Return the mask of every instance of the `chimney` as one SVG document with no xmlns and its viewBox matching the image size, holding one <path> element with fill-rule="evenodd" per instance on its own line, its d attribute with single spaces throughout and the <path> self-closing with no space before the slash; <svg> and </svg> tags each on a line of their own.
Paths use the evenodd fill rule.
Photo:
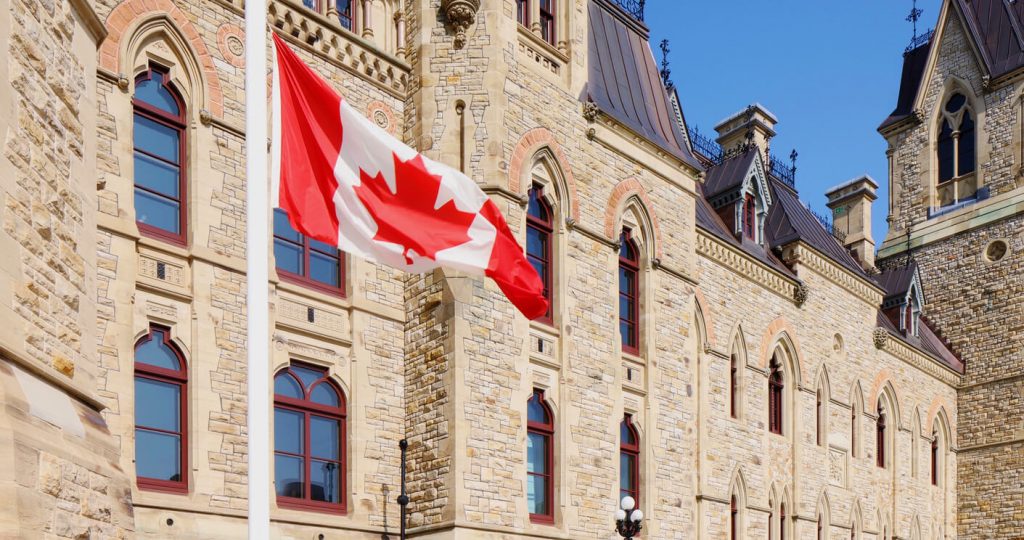
<svg viewBox="0 0 1024 540">
<path fill-rule="evenodd" d="M 845 234 L 844 244 L 855 256 L 865 270 L 873 268 L 875 259 L 875 244 L 871 232 L 871 204 L 877 198 L 876 191 L 878 184 L 868 175 L 864 175 L 827 190 L 825 195 L 828 199 L 827 205 L 831 210 L 834 230 Z"/>
<path fill-rule="evenodd" d="M 754 145 L 759 149 L 766 164 L 769 160 L 770 139 L 775 135 L 774 127 L 778 120 L 774 114 L 759 103 L 755 103 L 721 121 L 715 128 L 719 135 L 717 142 L 725 152 L 733 151 L 749 143 Z"/>
</svg>

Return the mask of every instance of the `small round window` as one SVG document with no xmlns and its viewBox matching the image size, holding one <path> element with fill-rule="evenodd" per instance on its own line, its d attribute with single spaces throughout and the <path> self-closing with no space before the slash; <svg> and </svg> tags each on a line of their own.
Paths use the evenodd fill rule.
<svg viewBox="0 0 1024 540">
<path fill-rule="evenodd" d="M 1008 250 L 1007 242 L 1001 240 L 997 240 L 988 244 L 988 245 L 985 251 L 985 256 L 987 260 L 993 262 L 998 261 L 1004 258 Z"/>
</svg>

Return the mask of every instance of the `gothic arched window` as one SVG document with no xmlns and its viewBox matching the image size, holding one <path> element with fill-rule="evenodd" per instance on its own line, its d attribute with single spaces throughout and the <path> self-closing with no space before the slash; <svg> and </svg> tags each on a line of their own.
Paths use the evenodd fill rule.
<svg viewBox="0 0 1024 540">
<path fill-rule="evenodd" d="M 816 443 L 820 446 L 824 446 L 827 438 L 827 422 L 825 410 L 825 403 L 824 390 L 820 388 L 816 393 Z"/>
<path fill-rule="evenodd" d="M 620 237 L 619 268 L 619 320 L 622 350 L 628 353 L 639 354 L 639 336 L 640 332 L 639 317 L 639 250 L 628 228 L 624 228 Z"/>
<path fill-rule="evenodd" d="M 543 187 L 535 183 L 529 191 L 529 195 L 527 211 L 527 233 L 526 252 L 528 260 L 537 272 L 543 284 L 543 295 L 548 301 L 548 312 L 538 320 L 551 324 L 552 320 L 553 250 L 552 246 L 553 222 L 553 210 L 544 198 Z"/>
<path fill-rule="evenodd" d="M 773 356 L 770 367 L 768 401 L 769 428 L 770 432 L 781 435 L 783 432 L 783 411 L 784 379 L 781 366 L 777 358 Z"/>
<path fill-rule="evenodd" d="M 930 452 L 931 476 L 931 481 L 932 485 L 939 486 L 939 474 L 940 470 L 939 457 L 939 439 L 937 431 L 933 431 Z"/>
<path fill-rule="evenodd" d="M 527 444 L 527 504 L 532 522 L 552 523 L 554 518 L 554 470 L 553 451 L 554 423 L 552 411 L 547 404 L 542 390 L 534 390 L 527 404 L 528 435 Z"/>
<path fill-rule="evenodd" d="M 739 530 L 738 517 L 739 511 L 737 503 L 736 496 L 732 496 L 730 500 L 730 540 L 738 540 L 738 528 Z"/>
<path fill-rule="evenodd" d="M 738 395 L 739 391 L 738 376 L 739 364 L 737 354 L 732 354 L 730 357 L 730 370 L 729 393 L 729 401 L 730 415 L 733 419 L 738 417 Z"/>
<path fill-rule="evenodd" d="M 187 439 L 188 435 L 187 392 L 188 375 L 184 357 L 179 349 L 171 342 L 168 328 L 152 325 L 149 333 L 135 344 L 134 376 L 135 390 L 135 454 L 136 474 L 140 488 L 175 492 L 187 492 L 188 462 Z"/>
<path fill-rule="evenodd" d="M 881 468 L 886 468 L 886 462 L 886 414 L 883 406 L 880 401 L 877 409 L 876 432 L 876 465 Z"/>
<path fill-rule="evenodd" d="M 627 496 L 632 497 L 636 503 L 636 507 L 639 508 L 640 502 L 640 436 L 633 423 L 632 415 L 626 414 L 620 424 L 620 500 Z"/>
<path fill-rule="evenodd" d="M 279 506 L 300 509 L 308 509 L 339 513 L 345 513 L 345 471 L 346 403 L 341 391 L 328 378 L 326 370 L 293 362 L 289 367 L 279 372 L 274 378 L 274 460 L 276 493 Z"/>
<path fill-rule="evenodd" d="M 184 101 L 171 83 L 168 70 L 155 65 L 136 78 L 134 95 L 132 101 L 134 114 L 133 127 L 134 199 L 137 225 L 143 234 L 180 244 L 186 244 L 187 223 L 186 140 L 186 114 Z"/>
<path fill-rule="evenodd" d="M 941 112 L 937 145 L 938 177 L 939 187 L 938 192 L 939 206 L 945 206 L 973 196 L 977 188 L 977 181 L 967 182 L 958 181 L 943 185 L 951 180 L 964 178 L 976 171 L 976 146 L 975 117 L 965 96 L 960 93 L 954 93 L 946 102 Z"/>
</svg>

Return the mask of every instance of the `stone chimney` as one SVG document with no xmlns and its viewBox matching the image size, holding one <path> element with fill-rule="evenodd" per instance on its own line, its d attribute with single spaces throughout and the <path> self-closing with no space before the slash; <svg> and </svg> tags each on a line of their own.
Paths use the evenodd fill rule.
<svg viewBox="0 0 1024 540">
<path fill-rule="evenodd" d="M 719 135 L 716 141 L 726 153 L 737 149 L 748 143 L 755 145 L 761 152 L 766 165 L 769 161 L 770 139 L 775 136 L 774 126 L 778 121 L 774 114 L 757 102 L 723 120 L 716 125 L 715 129 Z"/>
<path fill-rule="evenodd" d="M 828 199 L 827 205 L 832 211 L 833 228 L 840 235 L 845 234 L 844 245 L 851 250 L 865 270 L 873 268 L 875 260 L 875 244 L 871 232 L 871 204 L 877 198 L 876 191 L 878 184 L 868 175 L 864 175 L 827 190 L 825 195 Z"/>
</svg>

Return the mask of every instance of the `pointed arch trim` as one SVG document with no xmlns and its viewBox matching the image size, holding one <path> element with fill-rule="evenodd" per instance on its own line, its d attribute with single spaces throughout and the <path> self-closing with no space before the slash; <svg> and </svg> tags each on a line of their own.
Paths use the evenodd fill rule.
<svg viewBox="0 0 1024 540">
<path fill-rule="evenodd" d="M 561 203 L 569 209 L 568 216 L 575 221 L 579 222 L 579 211 L 577 201 L 577 192 L 575 179 L 568 159 L 552 133 L 544 127 L 538 127 L 528 131 L 521 137 L 513 151 L 509 162 L 508 189 L 514 193 L 522 193 L 524 188 L 523 176 L 532 168 L 532 159 L 543 149 L 548 149 L 556 162 L 568 190 L 569 200 Z"/>
<path fill-rule="evenodd" d="M 716 347 L 716 342 L 714 327 L 714 317 L 710 308 L 710 305 L 700 288 L 694 288 L 694 297 L 696 308 L 703 320 L 704 337 L 707 347 Z"/>
<path fill-rule="evenodd" d="M 795 375 L 799 378 L 798 384 L 802 385 L 804 381 L 808 380 L 803 370 L 805 364 L 801 349 L 794 329 L 784 316 L 780 316 L 769 324 L 762 336 L 760 350 L 760 368 L 767 370 L 771 357 L 780 341 L 791 353 L 793 358 Z"/>
<path fill-rule="evenodd" d="M 636 178 L 628 178 L 618 183 L 613 190 L 604 213 L 604 231 L 607 238 L 617 239 L 616 226 L 620 218 L 627 207 L 630 200 L 635 197 L 638 201 L 645 216 L 649 218 L 649 223 L 653 237 L 647 241 L 653 242 L 653 249 L 647 252 L 660 259 L 663 255 L 659 221 L 653 210 L 654 208 L 642 184 Z"/>
<path fill-rule="evenodd" d="M 199 33 L 186 14 L 170 0 L 128 0 L 118 5 L 105 20 L 108 33 L 99 50 L 99 66 L 113 73 L 122 73 L 126 71 L 123 66 L 123 43 L 130 39 L 136 31 L 146 23 L 163 19 L 188 45 L 201 70 L 205 88 L 203 105 L 214 117 L 223 118 L 223 94 L 212 56 Z"/>
</svg>

